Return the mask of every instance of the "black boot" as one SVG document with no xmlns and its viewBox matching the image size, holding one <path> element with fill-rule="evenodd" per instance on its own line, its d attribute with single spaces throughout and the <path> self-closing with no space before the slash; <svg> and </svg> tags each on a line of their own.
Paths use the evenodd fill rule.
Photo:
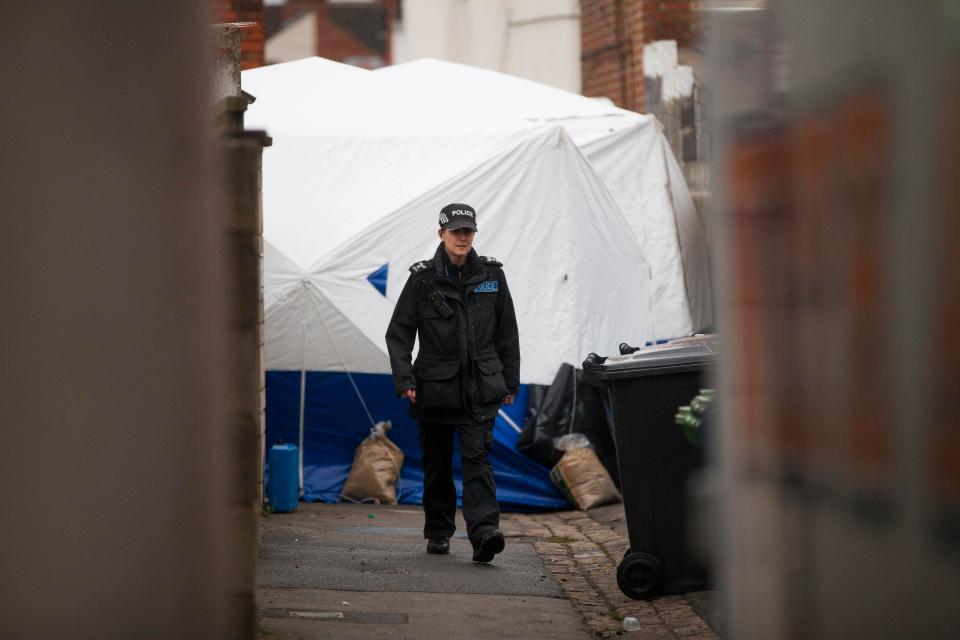
<svg viewBox="0 0 960 640">
<path fill-rule="evenodd" d="M 427 549 L 428 554 L 449 554 L 449 539 L 445 537 L 438 537 L 436 538 L 432 538 L 428 540 Z"/>
<path fill-rule="evenodd" d="M 496 554 L 502 552 L 505 546 L 505 540 L 503 534 L 498 530 L 493 530 L 483 535 L 474 551 L 473 557 L 473 561 L 483 563 L 490 562 Z"/>
</svg>

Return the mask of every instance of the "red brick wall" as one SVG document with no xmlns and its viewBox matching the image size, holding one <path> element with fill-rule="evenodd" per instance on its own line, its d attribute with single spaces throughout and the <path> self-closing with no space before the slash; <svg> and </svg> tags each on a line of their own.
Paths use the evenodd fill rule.
<svg viewBox="0 0 960 640">
<path fill-rule="evenodd" d="M 241 36 L 241 68 L 246 69 L 264 66 L 264 35 L 263 31 L 264 11 L 263 0 L 213 0 L 214 22 L 255 22 L 257 26 L 246 29 Z"/>
<path fill-rule="evenodd" d="M 698 13 L 695 7 L 701 3 L 694 0 L 643 0 L 645 18 L 643 31 L 645 42 L 651 42 L 659 40 L 676 40 L 681 48 L 695 45 L 699 35 Z"/>
<path fill-rule="evenodd" d="M 581 0 L 581 70 L 583 95 L 609 97 L 619 106 L 643 112 L 645 101 L 642 57 L 644 45 L 657 40 L 676 39 L 680 48 L 694 45 L 698 37 L 697 0 Z"/>
<path fill-rule="evenodd" d="M 622 19 L 619 10 L 621 3 L 616 0 L 581 0 L 581 59 L 582 93 L 587 96 L 607 96 L 621 106 L 627 106 L 629 101 L 626 95 L 628 88 L 624 71 L 623 49 L 618 44 L 618 33 L 623 34 Z"/>
</svg>

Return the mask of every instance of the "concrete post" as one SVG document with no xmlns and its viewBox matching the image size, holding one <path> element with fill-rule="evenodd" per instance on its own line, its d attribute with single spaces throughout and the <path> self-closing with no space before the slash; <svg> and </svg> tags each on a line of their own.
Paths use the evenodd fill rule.
<svg viewBox="0 0 960 640">
<path fill-rule="evenodd" d="M 256 555 L 244 552 L 257 547 L 257 519 L 263 504 L 263 472 L 265 428 L 264 421 L 265 389 L 263 351 L 263 293 L 262 270 L 263 241 L 262 200 L 262 150 L 272 142 L 263 131 L 245 131 L 243 123 L 243 114 L 253 97 L 242 92 L 240 84 L 240 37 L 243 30 L 252 27 L 248 22 L 215 25 L 214 34 L 217 54 L 216 73 L 218 119 L 220 126 L 228 220 L 226 229 L 230 271 L 230 334 L 233 347 L 231 373 L 234 427 L 232 453 L 238 462 L 232 483 L 234 503 L 238 508 L 235 526 L 239 552 L 232 567 L 238 584 L 244 584 L 249 592 L 250 606 L 243 609 L 250 617 L 246 628 L 254 629 L 253 607 L 256 570 Z"/>
</svg>

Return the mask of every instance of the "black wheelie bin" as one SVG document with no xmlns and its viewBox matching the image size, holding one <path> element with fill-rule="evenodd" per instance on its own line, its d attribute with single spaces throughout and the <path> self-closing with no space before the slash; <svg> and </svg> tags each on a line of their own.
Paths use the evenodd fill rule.
<svg viewBox="0 0 960 640">
<path fill-rule="evenodd" d="M 705 377 L 716 360 L 716 335 L 706 335 L 680 339 L 637 350 L 621 344 L 621 355 L 604 358 L 591 354 L 583 364 L 585 380 L 608 389 L 612 407 L 617 457 L 630 546 L 618 568 L 617 575 L 618 584 L 625 595 L 634 599 L 649 597 L 661 591 L 680 593 L 701 589 L 708 585 L 707 567 L 691 553 L 687 530 L 688 516 L 687 479 L 703 465 L 703 449 L 689 442 L 675 420 L 679 406 L 688 404 L 707 383 Z"/>
</svg>

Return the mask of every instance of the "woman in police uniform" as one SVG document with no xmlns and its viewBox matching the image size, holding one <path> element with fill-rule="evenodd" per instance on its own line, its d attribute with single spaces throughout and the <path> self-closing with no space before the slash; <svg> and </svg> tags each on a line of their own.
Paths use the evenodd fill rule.
<svg viewBox="0 0 960 640">
<path fill-rule="evenodd" d="M 419 423 L 424 475 L 425 537 L 428 541 L 427 553 L 449 553 L 449 539 L 455 531 L 456 496 L 452 465 L 455 432 L 459 435 L 463 480 L 463 510 L 475 562 L 488 562 L 504 548 L 504 538 L 499 529 L 499 512 L 492 469 L 488 457 L 493 438 L 493 423 L 501 404 L 511 404 L 519 387 L 519 342 L 515 312 L 501 263 L 490 257 L 478 256 L 471 246 L 477 229 L 475 209 L 467 204 L 454 203 L 441 208 L 438 233 L 441 241 L 433 258 L 415 263 L 397 302 L 386 336 L 396 392 L 409 400 L 411 414 Z M 410 361 L 416 336 L 421 341 L 416 362 Z"/>
</svg>

